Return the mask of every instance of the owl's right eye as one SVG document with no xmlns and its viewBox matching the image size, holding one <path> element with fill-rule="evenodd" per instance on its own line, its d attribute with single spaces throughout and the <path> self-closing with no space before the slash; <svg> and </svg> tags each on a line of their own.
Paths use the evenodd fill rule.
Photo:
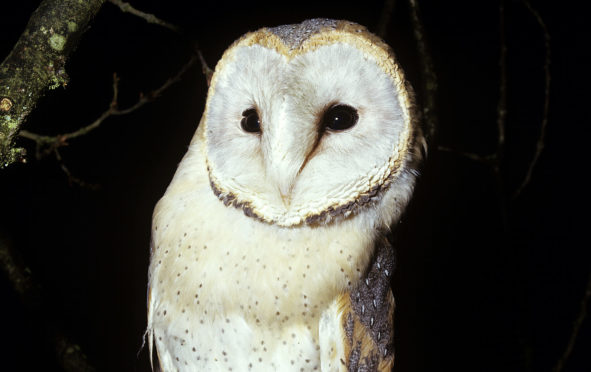
<svg viewBox="0 0 591 372">
<path fill-rule="evenodd" d="M 261 133 L 260 120 L 256 109 L 252 108 L 246 110 L 242 113 L 241 128 L 245 131 L 251 133 Z"/>
</svg>

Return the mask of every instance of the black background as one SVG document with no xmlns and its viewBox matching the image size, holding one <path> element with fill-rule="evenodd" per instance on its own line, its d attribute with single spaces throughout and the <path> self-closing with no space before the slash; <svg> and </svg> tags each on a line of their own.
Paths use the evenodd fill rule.
<svg viewBox="0 0 591 372">
<path fill-rule="evenodd" d="M 550 371 L 565 348 L 585 290 L 591 267 L 588 239 L 586 137 L 588 96 L 589 32 L 584 11 L 570 4 L 546 1 L 531 1 L 547 24 L 552 40 L 552 88 L 546 145 L 529 185 L 517 199 L 511 198 L 533 157 L 542 119 L 544 44 L 540 27 L 521 1 L 506 1 L 508 87 L 507 141 L 499 185 L 490 167 L 432 146 L 413 200 L 397 232 L 397 269 L 394 288 L 397 300 L 396 371 Z M 3 371 L 59 370 L 43 324 L 55 324 L 79 344 L 93 365 L 103 371 L 148 371 L 147 352 L 138 353 L 145 325 L 146 287 L 151 211 L 170 181 L 196 127 L 205 103 L 206 81 L 197 66 L 157 100 L 131 115 L 109 119 L 97 130 L 60 149 L 65 164 L 76 177 L 101 187 L 98 191 L 70 184 L 53 156 L 36 161 L 34 145 L 25 138 L 18 142 L 29 149 L 29 162 L 0 171 L 0 229 L 43 288 L 43 313 L 28 313 L 5 279 L 0 280 Z M 110 103 L 113 72 L 120 77 L 120 107 L 133 105 L 140 91 L 150 92 L 175 73 L 191 56 L 186 44 L 174 33 L 129 15 L 106 3 L 68 62 L 69 85 L 48 93 L 28 119 L 24 129 L 45 135 L 69 132 L 92 122 Z M 496 151 L 496 122 L 499 81 L 499 25 L 497 1 L 424 1 L 420 1 L 425 29 L 439 79 L 439 145 L 484 155 Z M 130 3 L 184 28 L 189 38 L 198 41 L 212 68 L 227 46 L 246 31 L 319 17 L 352 20 L 375 30 L 382 10 L 382 1 L 344 2 L 207 2 L 150 0 Z M 386 37 L 420 95 L 421 77 L 406 2 L 397 1 Z M 2 59 L 11 50 L 38 1 L 3 3 L 0 15 L 0 48 Z M 565 371 L 591 371 L 591 319 L 584 322 Z"/>
</svg>

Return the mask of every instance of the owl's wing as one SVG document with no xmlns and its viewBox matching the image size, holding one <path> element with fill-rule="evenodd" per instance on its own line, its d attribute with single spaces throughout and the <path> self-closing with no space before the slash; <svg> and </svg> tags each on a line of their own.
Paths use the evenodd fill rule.
<svg viewBox="0 0 591 372">
<path fill-rule="evenodd" d="M 386 236 L 382 235 L 376 243 L 372 265 L 354 290 L 341 295 L 322 315 L 319 326 L 321 362 L 323 371 L 371 371 L 390 372 L 394 362 L 394 313 L 395 303 L 391 288 L 390 282 L 394 266 L 394 251 Z"/>
</svg>

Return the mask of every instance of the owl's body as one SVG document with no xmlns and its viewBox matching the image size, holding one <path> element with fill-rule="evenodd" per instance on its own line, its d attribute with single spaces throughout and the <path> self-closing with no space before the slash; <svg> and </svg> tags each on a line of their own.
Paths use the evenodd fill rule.
<svg viewBox="0 0 591 372">
<path fill-rule="evenodd" d="M 154 212 L 148 312 L 148 331 L 151 350 L 154 341 L 163 371 L 296 371 L 389 370 L 393 362 L 393 299 L 389 286 L 394 254 L 383 236 L 400 216 L 412 192 L 417 156 L 415 149 L 420 140 L 412 112 L 411 96 L 388 47 L 360 26 L 345 21 L 313 20 L 297 25 L 260 30 L 244 36 L 225 52 L 212 79 L 206 109 L 196 134 L 171 183 Z"/>
</svg>

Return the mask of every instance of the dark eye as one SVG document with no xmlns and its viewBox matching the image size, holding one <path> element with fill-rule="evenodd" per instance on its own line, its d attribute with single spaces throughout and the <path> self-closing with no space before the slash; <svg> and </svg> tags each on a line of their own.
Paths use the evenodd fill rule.
<svg viewBox="0 0 591 372">
<path fill-rule="evenodd" d="M 339 131 L 347 129 L 352 127 L 358 122 L 358 117 L 357 110 L 350 106 L 346 105 L 339 104 L 331 107 L 325 113 L 323 117 L 323 125 L 324 127 L 334 131 Z"/>
<path fill-rule="evenodd" d="M 242 113 L 243 117 L 241 121 L 241 126 L 244 131 L 251 133 L 257 133 L 261 132 L 260 122 L 257 111 L 253 108 L 246 110 Z"/>
</svg>

